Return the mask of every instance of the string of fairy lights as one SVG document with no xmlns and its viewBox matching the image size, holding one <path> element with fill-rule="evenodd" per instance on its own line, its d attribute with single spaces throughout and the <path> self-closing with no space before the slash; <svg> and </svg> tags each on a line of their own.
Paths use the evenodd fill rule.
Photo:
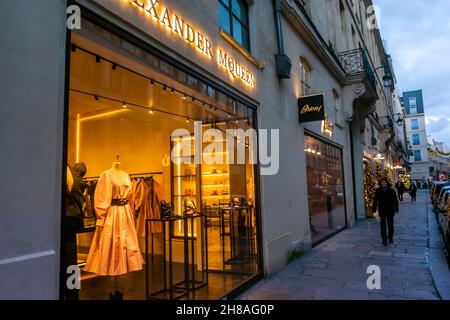
<svg viewBox="0 0 450 320">
<path fill-rule="evenodd" d="M 386 179 L 392 186 L 393 183 L 389 168 L 383 168 L 380 162 L 376 162 L 374 166 L 370 161 L 364 161 L 364 196 L 368 214 L 369 218 L 374 216 L 371 210 L 373 203 L 374 196 L 379 184 L 376 182 L 382 179 Z M 399 175 L 399 177 L 406 189 L 409 189 L 411 184 L 411 178 L 410 174 L 406 172 L 406 173 Z"/>
<path fill-rule="evenodd" d="M 450 156 L 450 152 L 444 152 L 437 149 L 428 148 L 428 153 L 433 156 L 443 156 L 447 157 Z"/>
</svg>

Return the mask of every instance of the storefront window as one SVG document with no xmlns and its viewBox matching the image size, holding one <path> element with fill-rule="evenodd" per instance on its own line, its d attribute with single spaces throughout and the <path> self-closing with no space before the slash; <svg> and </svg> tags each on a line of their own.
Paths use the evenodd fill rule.
<svg viewBox="0 0 450 320">
<path fill-rule="evenodd" d="M 257 226 L 257 202 L 255 192 L 255 164 L 250 163 L 248 153 L 244 164 L 227 164 L 225 155 L 229 150 L 223 149 L 223 162 L 195 163 L 194 156 L 196 149 L 194 135 L 196 122 L 205 131 L 212 128 L 221 133 L 239 129 L 247 130 L 254 127 L 254 111 L 190 75 L 85 20 L 83 29 L 72 34 L 72 48 L 70 60 L 70 76 L 67 162 L 70 173 L 78 182 L 77 189 L 68 188 L 68 192 L 79 197 L 67 197 L 79 210 L 71 210 L 71 219 L 79 218 L 83 225 L 63 226 L 63 238 L 69 239 L 71 234 L 76 235 L 75 246 L 65 245 L 64 264 L 76 264 L 82 268 L 82 280 L 81 299 L 107 299 L 110 292 L 121 291 L 126 299 L 160 298 L 165 299 L 185 297 L 189 298 L 216 299 L 238 286 L 260 271 Z M 238 148 L 237 137 L 223 134 L 222 142 L 225 147 L 230 138 L 235 141 L 234 150 Z M 201 155 L 218 152 L 208 147 L 208 141 L 203 141 Z M 190 154 L 181 149 L 188 143 Z"/>
<path fill-rule="evenodd" d="M 326 143 L 306 134 L 305 139 L 305 145 L 307 176 L 308 190 L 308 202 L 310 218 L 310 224 L 313 243 L 317 242 L 338 231 L 346 227 L 345 193 L 343 175 L 342 150 L 336 147 Z"/>
</svg>

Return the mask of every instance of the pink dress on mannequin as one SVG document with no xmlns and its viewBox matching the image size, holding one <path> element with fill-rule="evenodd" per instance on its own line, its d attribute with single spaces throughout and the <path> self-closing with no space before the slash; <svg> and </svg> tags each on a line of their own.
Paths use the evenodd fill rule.
<svg viewBox="0 0 450 320">
<path fill-rule="evenodd" d="M 130 206 L 127 202 L 131 197 L 131 181 L 129 175 L 124 172 L 117 172 L 110 169 L 102 173 L 96 187 L 94 199 L 95 209 L 97 218 L 96 229 L 85 267 L 85 271 L 107 276 L 116 276 L 143 269 L 143 258 L 140 252 L 134 219 L 134 215 Z"/>
</svg>

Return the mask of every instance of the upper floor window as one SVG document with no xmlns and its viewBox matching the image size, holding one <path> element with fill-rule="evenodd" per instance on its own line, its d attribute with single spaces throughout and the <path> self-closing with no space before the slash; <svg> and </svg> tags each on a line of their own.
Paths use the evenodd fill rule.
<svg viewBox="0 0 450 320">
<path fill-rule="evenodd" d="M 304 58 L 300 58 L 300 69 L 301 91 L 301 95 L 304 96 L 310 95 L 312 92 L 312 68 L 310 64 Z"/>
<path fill-rule="evenodd" d="M 219 5 L 220 25 L 222 29 L 233 37 L 235 41 L 248 51 L 250 51 L 249 27 L 248 10 L 248 5 L 245 0 L 219 0 Z"/>
<path fill-rule="evenodd" d="M 412 119 L 411 122 L 411 129 L 414 130 L 419 130 L 419 124 L 418 119 Z"/>
<path fill-rule="evenodd" d="M 413 145 L 420 145 L 420 139 L 419 134 L 414 134 L 412 135 Z"/>
<path fill-rule="evenodd" d="M 413 97 L 409 98 L 410 114 L 417 114 L 417 101 L 416 97 Z"/>
<path fill-rule="evenodd" d="M 421 155 L 421 151 L 419 150 L 414 150 L 414 161 L 420 161 L 422 160 Z"/>
</svg>

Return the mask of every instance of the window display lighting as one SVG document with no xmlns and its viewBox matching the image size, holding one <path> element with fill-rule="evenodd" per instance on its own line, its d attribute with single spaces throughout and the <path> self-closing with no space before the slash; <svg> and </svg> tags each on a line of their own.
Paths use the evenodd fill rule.
<svg viewBox="0 0 450 320">
<path fill-rule="evenodd" d="M 77 49 L 95 57 L 98 64 L 103 60 L 111 64 L 113 70 L 117 70 L 118 66 L 119 67 L 124 70 L 132 73 L 141 77 L 148 79 L 152 85 L 157 84 L 161 86 L 163 90 L 169 89 L 172 94 L 176 92 L 183 95 L 183 99 L 189 98 L 193 101 L 197 101 L 205 105 L 209 105 L 210 108 L 215 111 L 220 111 L 228 115 L 233 115 L 237 112 L 231 113 L 223 109 L 208 103 L 193 96 L 184 93 L 180 91 L 154 79 L 139 73 L 133 70 L 119 64 L 113 61 L 103 57 L 88 50 L 80 47 L 76 45 L 72 45 L 72 52 L 76 52 Z M 233 102 L 233 108 L 236 109 L 235 102 Z"/>
<path fill-rule="evenodd" d="M 187 116 L 183 115 L 177 114 L 163 110 L 152 107 L 150 108 L 147 106 L 140 105 L 135 103 L 127 102 L 104 96 L 96 95 L 92 93 L 86 92 L 79 90 L 74 89 L 70 89 L 70 91 L 81 94 L 92 96 L 98 101 L 102 99 L 118 103 L 120 103 L 125 110 L 128 106 L 131 106 L 149 111 L 150 114 L 153 114 L 153 112 L 158 112 L 186 119 L 190 119 Z"/>
</svg>

